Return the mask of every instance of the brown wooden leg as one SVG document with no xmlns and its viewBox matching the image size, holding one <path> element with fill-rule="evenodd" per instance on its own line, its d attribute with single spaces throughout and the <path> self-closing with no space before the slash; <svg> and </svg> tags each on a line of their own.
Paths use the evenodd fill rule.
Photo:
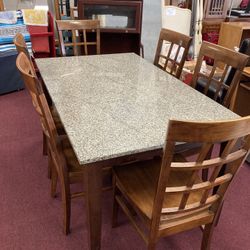
<svg viewBox="0 0 250 250">
<path fill-rule="evenodd" d="M 57 186 L 58 176 L 57 169 L 56 171 L 55 166 L 51 165 L 51 196 L 52 198 L 56 197 L 56 192 Z M 49 163 L 52 164 L 52 163 L 53 162 Z"/>
<path fill-rule="evenodd" d="M 63 211 L 64 215 L 63 222 L 63 230 L 66 236 L 67 235 L 70 233 L 70 226 L 71 208 L 71 200 L 70 193 L 67 187 L 66 186 L 62 188 L 62 195 Z"/>
<path fill-rule="evenodd" d="M 43 155 L 47 155 L 47 139 L 45 134 L 43 132 Z"/>
<path fill-rule="evenodd" d="M 148 245 L 147 250 L 155 250 L 156 246 L 156 243 L 154 242 L 149 242 Z"/>
<path fill-rule="evenodd" d="M 113 205 L 112 220 L 112 226 L 113 228 L 117 226 L 117 219 L 119 207 L 118 201 L 117 203 L 115 196 L 118 194 L 118 190 L 116 186 L 115 187 L 115 183 L 113 183 L 114 187 L 113 185 Z"/>
<path fill-rule="evenodd" d="M 89 249 L 93 250 L 97 250 L 101 248 L 101 214 L 102 210 L 101 205 L 102 181 L 102 168 L 98 166 L 89 166 L 88 168 L 87 166 L 84 175 L 84 182 L 86 197 L 86 201 L 87 221 L 88 231 Z"/>
<path fill-rule="evenodd" d="M 209 224 L 205 225 L 204 232 L 203 230 L 203 235 L 201 247 L 201 250 L 208 250 L 210 249 L 211 241 L 212 236 L 214 227 L 214 223 Z"/>
</svg>

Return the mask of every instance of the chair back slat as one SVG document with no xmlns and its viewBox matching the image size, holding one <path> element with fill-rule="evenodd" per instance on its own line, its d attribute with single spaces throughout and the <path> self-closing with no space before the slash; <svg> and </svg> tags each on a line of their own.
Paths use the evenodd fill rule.
<svg viewBox="0 0 250 250">
<path fill-rule="evenodd" d="M 183 34 L 173 31 L 166 29 L 162 29 L 160 34 L 157 48 L 154 61 L 154 65 L 166 71 L 177 78 L 181 78 L 180 77 L 185 60 L 186 59 L 191 42 L 192 38 Z"/>
<path fill-rule="evenodd" d="M 30 60 L 27 56 L 27 55 L 22 52 L 21 51 L 17 58 L 16 63 L 17 67 L 21 74 L 24 81 L 26 87 L 29 92 L 30 96 L 31 96 L 33 105 L 40 118 L 43 131 L 46 136 L 49 137 L 49 135 L 42 112 L 38 99 L 39 95 L 43 94 L 43 90 L 39 81 L 36 75 L 33 70 L 33 66 L 31 61 Z"/>
<path fill-rule="evenodd" d="M 219 102 L 228 108 L 230 106 L 232 97 L 235 90 L 240 80 L 241 74 L 249 59 L 248 56 L 212 43 L 203 42 L 200 50 L 192 81 L 192 87 L 197 89 L 207 95 L 211 98 Z M 203 72 L 202 63 L 206 56 L 213 61 L 210 72 Z M 227 81 L 228 76 L 232 70 L 235 70 L 235 74 L 231 81 L 232 82 Z M 223 65 L 223 69 L 221 69 L 221 65 Z M 217 76 L 219 72 L 221 76 Z M 201 87 L 201 82 L 203 82 Z"/>
<path fill-rule="evenodd" d="M 27 45 L 23 36 L 21 33 L 17 33 L 14 38 L 13 41 L 13 42 L 15 45 L 18 52 L 19 53 L 23 52 L 24 53 L 25 53 L 27 57 L 30 57 L 30 55 L 28 51 Z"/>
<path fill-rule="evenodd" d="M 75 56 L 80 55 L 81 49 L 82 45 L 83 47 L 84 55 L 88 55 L 89 53 L 88 47 L 91 46 L 95 46 L 96 48 L 96 54 L 100 54 L 100 21 L 98 20 L 67 20 L 61 21 L 63 20 L 57 20 L 56 22 L 59 35 L 60 44 L 62 56 L 66 56 L 67 55 L 66 51 L 66 47 L 73 47 L 73 52 Z M 91 33 L 95 33 L 96 37 L 94 41 L 88 41 L 88 34 L 90 34 Z M 72 41 L 70 41 L 70 37 L 69 36 L 65 36 L 68 40 L 64 39 L 64 34 L 63 32 L 67 32 L 72 35 Z"/>
<path fill-rule="evenodd" d="M 152 218 L 160 223 L 162 217 L 165 220 L 170 217 L 176 219 L 206 209 L 216 214 L 224 197 L 227 188 L 237 171 L 248 155 L 250 147 L 250 116 L 243 118 L 230 121 L 206 122 L 196 122 L 170 121 L 168 129 L 164 154 L 162 162 L 156 194 L 153 207 L 153 213 Z M 198 142 L 202 144 L 200 151 L 196 157 L 188 162 L 182 162 L 177 158 L 172 159 L 174 152 L 174 146 L 181 142 L 196 143 Z M 171 176 L 172 172 L 178 172 L 181 174 L 185 173 L 184 183 L 178 186 L 178 184 L 171 184 Z M 220 156 L 215 150 L 209 160 L 207 157 L 212 148 L 218 148 L 221 143 L 226 144 Z M 199 177 L 202 169 L 210 169 L 211 174 L 208 180 L 204 181 Z M 176 199 L 175 206 L 164 206 L 165 199 L 171 199 L 173 194 L 178 194 Z M 222 166 L 226 170 L 221 173 Z M 192 133 L 187 132 L 192 130 Z"/>
</svg>

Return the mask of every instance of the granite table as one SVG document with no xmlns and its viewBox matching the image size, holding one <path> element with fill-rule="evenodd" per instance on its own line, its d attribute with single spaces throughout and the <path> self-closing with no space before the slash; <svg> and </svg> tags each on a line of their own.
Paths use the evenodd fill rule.
<svg viewBox="0 0 250 250">
<path fill-rule="evenodd" d="M 188 120 L 221 120 L 238 118 L 238 116 L 222 106 L 183 83 L 179 80 L 161 70 L 137 55 L 131 53 L 119 54 L 38 59 L 36 62 L 48 91 L 57 110 L 79 162 L 86 170 L 85 180 L 87 221 L 88 221 L 89 249 L 101 249 L 101 206 L 102 166 L 109 166 L 123 162 L 155 155 L 162 150 L 169 119 Z"/>
</svg>

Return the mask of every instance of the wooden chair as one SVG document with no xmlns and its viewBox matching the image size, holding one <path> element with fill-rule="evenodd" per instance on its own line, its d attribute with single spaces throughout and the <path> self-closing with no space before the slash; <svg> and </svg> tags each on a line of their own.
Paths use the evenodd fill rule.
<svg viewBox="0 0 250 250">
<path fill-rule="evenodd" d="M 31 64 L 32 75 L 37 78 L 36 79 L 36 85 L 37 83 L 39 89 L 44 92 L 45 90 L 41 83 L 41 82 L 38 78 L 39 72 L 37 68 L 34 64 L 34 60 L 33 59 L 30 55 L 24 38 L 22 34 L 21 33 L 17 33 L 13 40 L 14 43 L 19 54 L 24 53 L 29 60 Z M 61 122 L 58 114 L 54 106 L 51 106 L 50 108 L 53 115 L 53 118 L 55 122 L 59 134 L 65 134 L 65 132 L 63 126 Z M 27 84 L 26 85 L 26 81 L 25 81 L 26 87 L 28 90 L 31 96 L 33 101 L 33 105 L 34 105 L 36 109 L 38 104 L 34 103 L 34 95 L 33 90 L 31 85 Z M 46 137 L 43 133 L 43 154 L 45 155 L 47 152 L 47 146 Z M 27 59 L 23 59 L 24 61 Z"/>
<path fill-rule="evenodd" d="M 166 29 L 162 29 L 160 33 L 158 44 L 155 56 L 154 63 L 157 67 L 166 71 L 177 78 L 180 78 L 181 73 L 187 56 L 192 39 L 192 38 L 183 34 L 173 31 Z"/>
<path fill-rule="evenodd" d="M 4 11 L 4 4 L 3 0 L 0 0 L 0 11 Z"/>
<path fill-rule="evenodd" d="M 27 45 L 23 36 L 21 33 L 17 33 L 14 38 L 13 41 L 13 42 L 15 45 L 18 52 L 19 53 L 23 52 L 23 54 L 24 52 L 29 59 L 30 57 L 30 55 L 28 51 Z"/>
<path fill-rule="evenodd" d="M 213 122 L 197 122 L 169 121 L 169 123 L 163 158 L 140 163 L 123 166 L 115 167 L 113 172 L 114 176 L 114 195 L 113 218 L 113 226 L 116 226 L 117 222 L 118 207 L 121 207 L 124 212 L 128 217 L 137 231 L 146 243 L 149 250 L 153 250 L 159 238 L 185 231 L 200 226 L 203 230 L 203 236 L 201 249 L 206 250 L 210 249 L 210 245 L 214 226 L 227 189 L 239 168 L 246 158 L 250 148 L 250 116 L 236 120 Z M 202 147 L 196 159 L 190 162 L 185 162 L 181 156 L 173 158 L 175 147 L 177 142 L 198 143 L 202 143 Z M 206 160 L 207 153 L 217 142 L 226 142 L 226 146 L 222 152 L 221 156 L 215 155 L 211 158 Z M 208 181 L 202 181 L 200 177 L 200 173 L 202 169 L 208 169 L 213 170 Z M 135 211 L 148 229 L 146 235 L 135 217 Z M 220 170 L 226 163 L 226 170 L 223 175 L 218 176 Z M 238 141 L 241 141 L 241 146 L 236 146 Z"/>
<path fill-rule="evenodd" d="M 66 47 L 72 48 L 73 46 L 73 55 L 80 55 L 82 50 L 81 46 L 85 47 L 84 48 L 84 55 L 88 55 L 89 53 L 88 47 L 91 46 L 95 46 L 96 48 L 95 52 L 96 54 L 100 54 L 100 21 L 98 20 L 67 20 L 63 21 L 61 20 L 57 20 L 56 22 L 59 35 L 59 39 L 61 51 L 62 56 L 66 56 Z M 91 34 L 95 32 L 96 34 L 96 38 L 95 40 L 91 39 L 90 41 L 87 41 L 87 35 L 93 35 Z M 72 37 L 66 36 L 64 38 L 64 36 L 63 32 L 67 32 Z M 72 41 L 69 40 L 72 39 Z M 67 39 L 68 41 L 65 40 Z"/>
<path fill-rule="evenodd" d="M 70 143 L 66 135 L 59 135 L 55 122 L 43 91 L 37 83 L 38 79 L 33 73 L 31 63 L 24 53 L 20 53 L 17 58 L 17 66 L 23 77 L 25 83 L 31 94 L 34 106 L 40 118 L 44 134 L 48 143 L 48 149 L 49 167 L 50 165 L 52 174 L 51 179 L 51 196 L 55 198 L 58 178 L 60 182 L 61 191 L 64 214 L 64 233 L 68 234 L 70 231 L 71 199 L 77 197 L 84 196 L 84 192 L 71 193 L 70 189 L 70 185 L 74 183 L 82 183 L 84 176 L 84 167 L 81 167 L 74 153 Z M 111 176 L 111 168 L 107 167 L 103 169 L 103 177 Z M 106 186 L 103 190 L 108 190 L 111 188 Z"/>
<path fill-rule="evenodd" d="M 203 42 L 202 44 L 192 80 L 192 87 L 203 93 L 228 108 L 232 105 L 232 98 L 239 82 L 244 68 L 249 60 L 248 56 L 226 48 L 207 42 Z M 208 57 L 214 60 L 214 64 L 209 72 L 202 72 L 202 62 L 204 59 L 204 57 Z M 224 64 L 224 68 L 221 73 L 221 78 L 215 75 L 216 71 L 221 71 L 218 67 Z M 227 81 L 229 73 L 233 68 L 235 71 L 234 75 L 231 81 Z"/>
</svg>

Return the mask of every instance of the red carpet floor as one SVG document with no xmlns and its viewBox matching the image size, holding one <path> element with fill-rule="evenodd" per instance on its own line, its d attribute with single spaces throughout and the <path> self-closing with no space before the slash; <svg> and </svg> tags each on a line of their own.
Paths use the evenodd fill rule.
<svg viewBox="0 0 250 250">
<path fill-rule="evenodd" d="M 49 181 L 47 177 L 47 158 L 42 155 L 42 135 L 39 120 L 33 109 L 30 99 L 26 91 L 23 91 L 0 96 L 0 250 L 44 250 L 48 249 L 55 250 L 69 250 L 87 249 L 87 231 L 85 223 L 85 209 L 83 197 L 72 201 L 72 232 L 68 237 L 62 234 L 62 212 L 60 198 L 52 199 L 49 195 Z M 250 166 L 246 163 L 241 169 L 229 191 L 226 200 L 220 222 L 215 231 L 212 243 L 212 249 L 224 250 L 250 250 Z M 111 228 L 111 209 L 112 205 L 111 192 L 103 194 L 103 209 L 102 250 L 136 250 L 145 249 L 145 244 L 125 217 L 120 213 L 120 226 L 114 229 Z M 202 235 L 199 229 L 197 229 L 163 239 L 159 243 L 156 249 L 186 250 L 199 249 Z"/>
</svg>

